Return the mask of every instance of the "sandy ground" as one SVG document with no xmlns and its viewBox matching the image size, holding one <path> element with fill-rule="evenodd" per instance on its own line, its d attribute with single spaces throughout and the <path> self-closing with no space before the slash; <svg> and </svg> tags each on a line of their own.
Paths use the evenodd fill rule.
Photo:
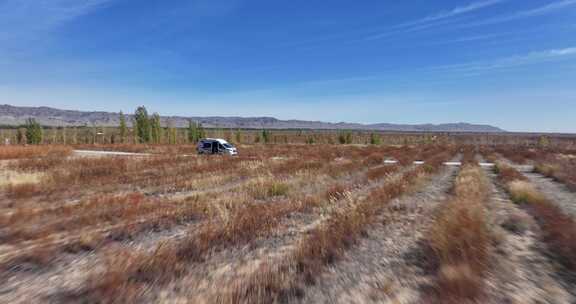
<svg viewBox="0 0 576 304">
<path fill-rule="evenodd" d="M 487 170 L 487 174 L 492 181 L 492 194 L 487 206 L 488 210 L 491 230 L 496 238 L 492 252 L 492 263 L 490 273 L 487 279 L 488 298 L 486 301 L 490 303 L 535 303 L 574 303 L 575 298 L 569 293 L 574 291 L 570 284 L 562 279 L 558 272 L 559 266 L 554 264 L 544 243 L 540 241 L 541 232 L 535 220 L 525 211 L 510 200 L 504 190 L 496 182 L 496 174 Z"/>
<path fill-rule="evenodd" d="M 148 156 L 152 154 L 144 153 L 121 152 L 117 151 L 102 151 L 82 150 L 74 150 L 74 155 L 77 156 Z"/>
</svg>

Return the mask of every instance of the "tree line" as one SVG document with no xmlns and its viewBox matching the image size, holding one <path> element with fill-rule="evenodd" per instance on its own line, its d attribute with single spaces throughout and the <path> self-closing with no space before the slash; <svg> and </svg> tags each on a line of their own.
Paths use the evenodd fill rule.
<svg viewBox="0 0 576 304">
<path fill-rule="evenodd" d="M 201 123 L 189 119 L 187 128 L 176 128 L 170 120 L 163 120 L 158 113 L 149 114 L 145 106 L 139 106 L 131 117 L 130 127 L 127 116 L 119 112 L 119 127 L 99 127 L 94 125 L 90 127 L 54 127 L 45 129 L 33 118 L 27 119 L 24 125 L 16 128 L 16 134 L 9 132 L 9 137 L 4 136 L 7 132 L 0 130 L 0 138 L 4 137 L 5 143 L 32 144 L 50 143 L 73 144 L 116 144 L 120 143 L 129 144 L 171 144 L 196 143 L 201 139 L 207 137 L 208 132 Z M 390 144 L 432 144 L 440 142 L 449 143 L 454 140 L 446 137 L 439 138 L 432 134 L 396 135 L 382 135 L 381 133 L 346 130 L 334 131 L 292 130 L 249 130 L 209 129 L 210 137 L 223 138 L 232 143 L 279 144 L 299 143 L 304 144 L 369 144 L 373 145 Z M 550 145 L 548 138 L 539 138 L 538 146 Z"/>
<path fill-rule="evenodd" d="M 163 127 L 160 116 L 157 112 L 149 115 L 147 110 L 144 106 L 140 106 L 136 110 L 133 116 L 132 123 L 132 129 L 128 127 L 126 115 L 121 111 L 119 117 L 118 138 L 112 137 L 112 143 L 129 143 L 128 138 L 132 132 L 136 143 L 149 144 L 159 144 L 163 143 L 176 144 L 178 140 L 178 130 L 168 120 Z M 24 125 L 17 128 L 16 133 L 16 140 L 18 144 L 29 144 L 34 145 L 43 143 L 45 140 L 45 135 L 44 128 L 33 118 L 29 118 Z M 201 123 L 189 120 L 186 130 L 186 138 L 189 143 L 196 143 L 207 135 Z M 98 135 L 103 135 L 102 127 L 92 126 L 93 143 L 96 143 Z M 66 137 L 66 127 L 62 128 L 62 137 Z M 72 129 L 77 130 L 74 126 Z"/>
<path fill-rule="evenodd" d="M 121 110 L 119 116 L 118 134 L 111 137 L 109 141 L 110 143 L 169 144 L 181 143 L 181 131 L 172 125 L 169 120 L 163 124 L 158 113 L 149 114 L 145 106 L 139 106 L 132 117 L 132 129 L 128 125 L 127 118 Z M 33 145 L 45 142 L 45 132 L 41 125 L 33 118 L 29 118 L 24 126 L 17 129 L 16 141 L 20 144 L 29 144 Z M 281 136 L 275 135 L 269 130 L 264 129 L 251 136 L 250 142 L 267 144 L 272 143 L 293 143 L 286 135 Z M 200 122 L 189 120 L 185 136 L 186 143 L 196 143 L 206 136 L 206 131 Z M 100 143 L 99 137 L 104 137 L 104 129 L 93 126 L 91 132 L 83 143 Z M 240 130 L 235 130 L 233 137 L 229 131 L 219 134 L 230 142 L 241 143 L 247 140 Z M 338 137 L 338 144 L 350 144 L 354 143 L 352 131 L 341 131 Z M 302 131 L 298 131 L 298 138 L 305 137 L 304 144 L 314 144 L 322 140 L 316 135 L 304 135 Z M 67 142 L 65 137 L 76 136 L 76 128 L 72 126 L 73 134 L 67 134 L 67 128 L 61 128 L 60 138 L 63 143 Z M 380 144 L 377 134 L 370 134 L 370 144 Z M 56 134 L 53 130 L 51 143 L 58 142 Z M 77 143 L 78 139 L 74 138 L 73 143 Z M 327 143 L 334 144 L 331 139 Z"/>
<path fill-rule="evenodd" d="M 120 114 L 119 126 L 112 127 L 90 126 L 42 127 L 35 119 L 27 119 L 25 124 L 17 127 L 11 126 L 0 126 L 0 144 L 140 144 L 186 144 L 195 143 L 204 137 L 222 138 L 234 144 L 324 144 L 334 145 L 338 144 L 347 145 L 351 144 L 382 145 L 456 144 L 475 145 L 506 145 L 513 144 L 525 146 L 542 148 L 561 147 L 565 149 L 576 149 L 576 138 L 567 136 L 557 136 L 537 134 L 524 136 L 512 135 L 508 136 L 485 134 L 456 134 L 422 133 L 405 134 L 399 133 L 386 133 L 346 130 L 287 130 L 227 129 L 215 128 L 205 129 L 201 124 L 194 121 L 189 121 L 187 127 L 175 128 L 169 120 L 161 121 L 158 114 L 149 115 L 143 106 L 138 112 L 140 116 L 134 115 L 130 117 Z M 135 121 L 137 116 L 140 123 Z"/>
<path fill-rule="evenodd" d="M 133 125 L 136 138 L 138 143 L 148 143 L 159 144 L 165 141 L 170 144 L 176 144 L 177 140 L 177 133 L 176 129 L 169 120 L 166 124 L 166 128 L 162 126 L 160 115 L 157 112 L 149 116 L 145 106 L 141 106 L 136 109 L 133 120 Z M 189 143 L 197 143 L 200 139 L 205 137 L 205 131 L 201 123 L 189 120 L 187 130 L 187 139 Z M 122 111 L 120 114 L 120 137 L 125 138 L 128 133 L 128 128 L 126 123 L 126 119 Z"/>
</svg>

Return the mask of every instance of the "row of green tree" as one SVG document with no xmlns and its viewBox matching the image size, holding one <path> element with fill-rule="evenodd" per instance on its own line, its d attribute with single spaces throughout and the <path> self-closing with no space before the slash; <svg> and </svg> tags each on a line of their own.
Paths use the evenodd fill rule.
<svg viewBox="0 0 576 304">
<path fill-rule="evenodd" d="M 136 138 L 139 143 L 152 143 L 157 144 L 162 143 L 164 134 L 168 135 L 168 143 L 175 143 L 176 139 L 176 129 L 168 123 L 165 128 L 162 127 L 160 115 L 156 112 L 151 116 L 148 115 L 148 110 L 143 106 L 141 106 L 136 109 L 133 120 L 133 125 Z M 187 138 L 190 143 L 196 143 L 201 139 L 205 137 L 205 131 L 201 123 L 190 120 L 187 129 Z M 120 111 L 120 134 L 121 138 L 125 138 L 129 131 L 124 114 Z"/>
<path fill-rule="evenodd" d="M 136 110 L 133 116 L 132 125 L 133 134 L 136 142 L 158 144 L 165 142 L 172 144 L 177 143 L 177 129 L 173 127 L 169 121 L 165 123 L 165 127 L 162 126 L 160 115 L 156 113 L 149 115 L 147 110 L 144 106 L 140 106 Z M 40 124 L 35 120 L 31 118 L 26 121 L 23 129 L 18 129 L 17 138 L 18 143 L 38 144 L 42 143 L 44 133 Z M 186 138 L 189 143 L 196 143 L 201 139 L 206 137 L 206 132 L 201 123 L 190 120 L 186 129 Z M 125 142 L 131 131 L 127 123 L 126 116 L 120 111 L 119 126 L 119 131 L 120 141 Z M 273 142 L 273 136 L 269 130 L 263 130 L 254 137 L 254 142 L 267 144 Z M 350 144 L 354 143 L 353 133 L 350 131 L 341 131 L 338 135 L 338 143 L 343 144 Z M 371 132 L 369 140 L 370 144 L 377 145 L 381 144 L 381 136 Z M 237 143 L 242 142 L 242 135 L 238 129 L 234 136 Z M 317 141 L 314 136 L 309 136 L 306 140 L 306 144 L 313 144 Z M 276 141 L 274 136 L 274 143 Z"/>
<path fill-rule="evenodd" d="M 133 119 L 133 124 L 134 134 L 138 143 L 149 143 L 158 144 L 162 143 L 166 135 L 168 143 L 176 143 L 177 132 L 175 127 L 171 126 L 170 122 L 166 123 L 166 127 L 162 126 L 160 115 L 157 112 L 149 117 L 147 109 L 143 106 L 141 106 L 136 109 Z M 28 118 L 23 128 L 18 128 L 17 135 L 16 134 L 18 143 L 37 144 L 42 144 L 44 134 L 42 126 L 33 118 Z M 190 143 L 197 143 L 200 139 L 205 137 L 205 131 L 201 123 L 190 120 L 187 129 L 187 138 Z M 122 142 L 125 142 L 130 132 L 130 130 L 127 124 L 126 116 L 120 111 L 119 133 Z"/>
</svg>

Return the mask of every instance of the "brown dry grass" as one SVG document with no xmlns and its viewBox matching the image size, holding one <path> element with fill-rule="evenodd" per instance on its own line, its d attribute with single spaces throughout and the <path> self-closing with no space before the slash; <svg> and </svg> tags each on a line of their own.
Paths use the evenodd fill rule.
<svg viewBox="0 0 576 304">
<path fill-rule="evenodd" d="M 475 148 L 470 146 L 466 146 L 461 149 L 462 154 L 462 158 L 461 161 L 462 165 L 473 165 L 477 163 L 477 162 L 475 158 L 476 150 Z"/>
<path fill-rule="evenodd" d="M 559 165 L 558 164 L 544 163 L 539 163 L 535 165 L 534 170 L 535 172 L 543 175 L 549 177 L 554 177 L 561 169 Z"/>
<path fill-rule="evenodd" d="M 278 196 L 283 196 L 287 195 L 290 190 L 291 185 L 285 182 L 278 180 L 276 180 L 272 177 L 269 176 L 260 178 L 250 183 L 245 186 L 245 191 L 254 199 L 258 200 L 262 200 Z"/>
<path fill-rule="evenodd" d="M 2 237 L 5 241 L 12 242 L 41 239 L 47 236 L 65 232 L 71 229 L 83 229 L 79 236 L 71 239 L 65 244 L 60 245 L 61 249 L 73 252 L 84 250 L 92 250 L 102 245 L 103 240 L 107 239 L 118 240 L 124 239 L 147 229 L 164 229 L 182 221 L 187 221 L 191 218 L 214 217 L 225 220 L 238 218 L 238 209 L 232 205 L 216 205 L 212 195 L 194 196 L 193 200 L 180 203 L 174 202 L 165 202 L 147 199 L 139 195 L 128 195 L 125 199 L 115 196 L 109 198 L 97 199 L 46 210 L 41 208 L 19 208 L 9 216 L 1 218 L 2 222 L 9 227 Z M 262 195 L 254 195 L 262 199 L 288 195 L 289 185 L 283 181 L 275 180 L 272 175 L 267 175 L 256 191 Z M 110 170 L 116 162 L 121 161 L 130 171 L 130 164 L 125 160 L 112 158 L 108 159 L 88 159 L 82 160 L 83 164 L 99 168 L 87 170 L 88 174 L 80 174 L 80 176 L 93 176 L 92 172 L 102 172 Z M 319 205 L 319 200 L 313 196 L 300 197 L 296 195 L 294 199 L 299 202 L 289 207 L 295 210 L 308 210 L 312 207 Z M 343 163 L 336 166 L 330 165 L 335 168 L 341 167 L 346 168 L 350 163 Z M 98 228 L 96 232 L 84 231 L 92 226 Z M 259 171 L 261 166 L 254 166 L 250 170 Z M 36 222 L 37 225 L 29 226 L 27 222 Z M 241 206 L 245 201 L 239 201 L 234 203 Z M 119 171 L 109 171 L 113 176 Z M 152 161 L 156 163 L 157 159 L 151 159 L 144 162 Z M 232 220 L 231 225 L 239 222 Z M 250 207 L 257 211 L 257 206 Z M 78 174 L 67 173 L 78 177 Z M 308 162 L 307 158 L 301 161 Z M 134 203 L 135 199 L 140 202 Z M 250 218 L 248 213 L 245 217 Z"/>
<path fill-rule="evenodd" d="M 41 188 L 37 182 L 13 182 L 4 187 L 5 193 L 8 198 L 14 199 L 25 198 L 30 197 L 35 195 L 39 192 Z"/>
<path fill-rule="evenodd" d="M 313 284 L 317 277 L 326 266 L 338 260 L 347 249 L 354 244 L 376 218 L 380 211 L 393 199 L 400 196 L 409 189 L 412 182 L 421 177 L 426 170 L 424 167 L 418 167 L 395 176 L 389 177 L 383 185 L 371 191 L 366 198 L 360 201 L 352 201 L 344 207 L 334 210 L 333 214 L 322 224 L 308 233 L 299 243 L 294 250 L 280 261 L 274 264 L 264 264 L 246 280 L 235 285 L 231 293 L 223 294 L 217 301 L 224 303 L 272 303 L 283 302 L 302 296 L 302 291 L 299 287 L 300 283 Z M 441 157 L 444 161 L 449 155 L 450 151 L 439 154 L 438 148 L 434 154 L 429 150 L 427 160 L 435 171 L 441 167 Z"/>
<path fill-rule="evenodd" d="M 494 169 L 496 173 L 503 182 L 506 183 L 519 180 L 521 181 L 525 181 L 528 179 L 527 178 L 511 166 L 499 161 L 497 161 L 495 166 Z"/>
<path fill-rule="evenodd" d="M 549 148 L 545 149 L 521 149 L 512 147 L 507 149 L 501 148 L 495 150 L 501 154 L 501 155 L 515 163 L 522 164 L 534 164 L 534 172 L 544 175 L 564 184 L 572 190 L 576 190 L 576 159 L 570 156 L 572 151 L 561 149 L 553 149 Z"/>
<path fill-rule="evenodd" d="M 0 146 L 0 160 L 17 159 L 27 158 L 50 157 L 58 157 L 69 156 L 72 152 L 72 147 L 62 146 L 41 145 L 39 146 Z"/>
<path fill-rule="evenodd" d="M 544 196 L 530 183 L 524 180 L 513 180 L 507 183 L 507 189 L 510 195 L 513 202 L 520 204 L 526 204 L 536 202 L 540 202 L 545 200 Z"/>
<path fill-rule="evenodd" d="M 368 170 L 366 173 L 366 178 L 370 181 L 372 181 L 377 180 L 394 173 L 397 172 L 397 171 L 399 167 L 394 165 L 395 166 L 388 165 L 384 165 Z"/>
<path fill-rule="evenodd" d="M 544 201 L 530 204 L 529 210 L 537 219 L 544 233 L 543 239 L 561 264 L 571 271 L 576 271 L 576 223 L 573 218 L 565 214 L 557 207 L 551 203 Z"/>
<path fill-rule="evenodd" d="M 350 187 L 346 185 L 338 183 L 330 187 L 325 193 L 324 198 L 330 200 L 340 200 L 346 197 L 347 193 L 351 191 Z"/>
<path fill-rule="evenodd" d="M 42 174 L 43 180 L 31 189 L 4 191 L 0 196 L 1 206 L 8 212 L 0 217 L 2 242 L 23 249 L 0 263 L 3 269 L 17 270 L 28 265 L 42 269 L 63 261 L 58 258 L 64 253 L 76 254 L 85 250 L 102 252 L 105 259 L 104 272 L 95 271 L 81 296 L 89 301 L 136 301 L 147 288 L 178 277 L 187 265 L 203 261 L 214 252 L 252 244 L 257 240 L 270 237 L 283 219 L 296 212 L 323 214 L 327 211 L 334 216 L 330 228 L 338 233 L 331 237 L 327 231 L 313 230 L 307 245 L 300 246 L 300 265 L 307 265 L 311 279 L 328 263 L 338 258 L 346 247 L 352 245 L 386 203 L 409 188 L 410 182 L 419 179 L 424 173 L 434 171 L 448 155 L 437 155 L 443 148 L 413 148 L 342 146 L 271 146 L 248 147 L 241 157 L 212 157 L 178 156 L 176 150 L 165 151 L 172 154 L 133 158 L 70 158 L 51 155 L 14 160 L 9 166 L 20 174 Z M 175 224 L 192 222 L 194 227 L 184 237 L 155 246 L 153 250 L 109 250 L 115 241 L 122 241 L 147 231 L 171 229 Z M 400 166 L 382 166 L 383 157 L 390 157 L 408 163 L 417 155 L 430 161 L 429 165 L 410 170 L 397 179 L 390 177 Z M 383 179 L 389 180 L 388 184 L 374 190 L 365 202 L 352 202 L 351 192 L 374 184 Z M 279 281 L 279 294 L 287 286 Z M 100 193 L 109 191 L 110 195 L 99 197 Z M 175 193 L 180 199 L 169 199 Z M 323 246 L 314 247 L 316 241 Z M 300 277 L 308 270 L 301 270 Z"/>
<path fill-rule="evenodd" d="M 228 220 L 224 223 L 216 220 L 204 224 L 200 230 L 191 232 L 185 239 L 174 243 L 162 243 L 152 253 L 140 252 L 127 255 L 115 252 L 109 253 L 107 260 L 111 261 L 104 273 L 95 272 L 87 283 L 85 292 L 92 298 L 97 298 L 102 301 L 119 301 L 124 302 L 133 300 L 134 292 L 126 293 L 125 290 L 139 291 L 147 284 L 158 284 L 179 276 L 183 271 L 185 264 L 199 262 L 212 250 L 248 243 L 265 234 L 276 226 L 279 218 L 288 213 L 293 212 L 293 204 L 246 204 L 230 213 Z M 114 269 L 114 265 L 129 265 L 120 273 Z"/>
<path fill-rule="evenodd" d="M 114 289 L 109 287 L 116 285 L 123 286 L 130 285 L 129 290 L 136 290 L 144 288 L 146 284 L 159 283 L 160 278 L 177 276 L 179 272 L 173 270 L 183 264 L 200 262 L 210 252 L 234 246 L 249 244 L 260 237 L 265 237 L 279 224 L 281 219 L 287 215 L 296 212 L 305 212 L 318 205 L 318 198 L 307 195 L 303 197 L 296 196 L 287 198 L 288 201 L 277 202 L 273 203 L 269 201 L 252 203 L 248 201 L 227 204 L 221 215 L 205 222 L 199 230 L 191 231 L 185 239 L 169 245 L 163 244 L 165 249 L 158 249 L 152 254 L 137 255 L 142 262 L 132 261 L 125 263 L 134 266 L 127 270 L 123 271 L 124 275 L 120 280 L 117 273 L 113 271 L 108 271 L 104 274 L 94 274 L 98 279 L 91 280 L 86 287 L 88 293 L 104 299 L 115 299 L 123 295 L 122 289 Z M 367 213 L 373 213 L 372 204 L 364 203 L 362 208 L 355 209 L 356 219 L 356 224 L 352 224 L 345 212 L 335 218 L 332 230 L 337 230 L 339 236 L 344 236 L 351 232 L 352 237 L 361 231 L 353 227 L 365 225 L 361 222 Z M 244 188 L 252 199 L 272 199 L 279 194 L 284 194 L 284 190 L 278 192 L 278 185 L 285 185 L 270 179 L 264 179 Z M 301 159 L 300 163 L 293 161 L 281 164 L 278 174 L 283 177 L 288 172 L 305 172 L 311 170 L 321 170 L 315 165 L 309 167 L 310 161 Z M 395 195 L 399 195 L 405 187 L 404 182 L 400 179 L 387 185 L 385 190 L 381 189 L 378 196 L 371 199 L 384 199 L 388 200 Z M 333 197 L 327 201 L 339 198 L 345 199 L 344 193 L 349 186 L 338 185 L 327 186 L 326 192 L 315 194 L 322 196 L 319 200 L 327 200 L 326 195 Z M 142 268 L 147 268 L 145 278 L 156 278 L 153 282 L 149 279 L 141 282 Z M 341 247 L 342 240 L 333 242 L 334 247 Z M 166 263 L 166 256 L 170 257 L 169 267 L 163 267 Z M 346 162 L 341 166 L 348 166 Z"/>
<path fill-rule="evenodd" d="M 484 205 L 488 198 L 489 186 L 487 179 L 480 167 L 468 165 L 464 167 L 455 182 L 455 198 L 446 204 L 431 230 L 428 239 L 429 245 L 435 256 L 433 265 L 437 265 L 437 281 L 434 290 L 434 296 L 440 303 L 458 303 L 479 301 L 482 297 L 484 292 L 484 277 L 489 261 L 489 247 L 492 238 L 486 222 L 486 211 Z"/>
<path fill-rule="evenodd" d="M 520 164 L 526 164 L 533 160 L 545 158 L 549 152 L 547 151 L 536 149 L 530 149 L 523 147 L 512 146 L 507 148 L 499 148 L 495 150 L 505 158 L 510 160 L 515 163 Z"/>
</svg>

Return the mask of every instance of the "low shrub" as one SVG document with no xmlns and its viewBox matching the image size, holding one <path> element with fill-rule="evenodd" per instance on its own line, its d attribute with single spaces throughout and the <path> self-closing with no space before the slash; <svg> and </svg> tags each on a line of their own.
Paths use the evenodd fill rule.
<svg viewBox="0 0 576 304">
<path fill-rule="evenodd" d="M 253 198 L 259 200 L 267 199 L 267 198 L 287 195 L 290 189 L 290 185 L 286 183 L 268 178 L 262 178 L 245 186 L 247 193 Z"/>
<path fill-rule="evenodd" d="M 498 175 L 501 180 L 505 183 L 518 180 L 522 181 L 526 181 L 528 179 L 527 178 L 515 169 L 512 167 L 506 164 L 501 162 L 497 162 L 494 168 L 495 173 Z"/>
<path fill-rule="evenodd" d="M 558 165 L 549 164 L 543 163 L 537 163 L 534 168 L 534 172 L 537 173 L 541 174 L 547 177 L 551 177 L 554 178 L 560 169 Z"/>
<path fill-rule="evenodd" d="M 510 194 L 512 201 L 518 204 L 537 203 L 544 201 L 545 199 L 541 193 L 535 189 L 533 185 L 527 181 L 521 180 L 513 180 L 507 184 L 507 188 Z"/>
</svg>

